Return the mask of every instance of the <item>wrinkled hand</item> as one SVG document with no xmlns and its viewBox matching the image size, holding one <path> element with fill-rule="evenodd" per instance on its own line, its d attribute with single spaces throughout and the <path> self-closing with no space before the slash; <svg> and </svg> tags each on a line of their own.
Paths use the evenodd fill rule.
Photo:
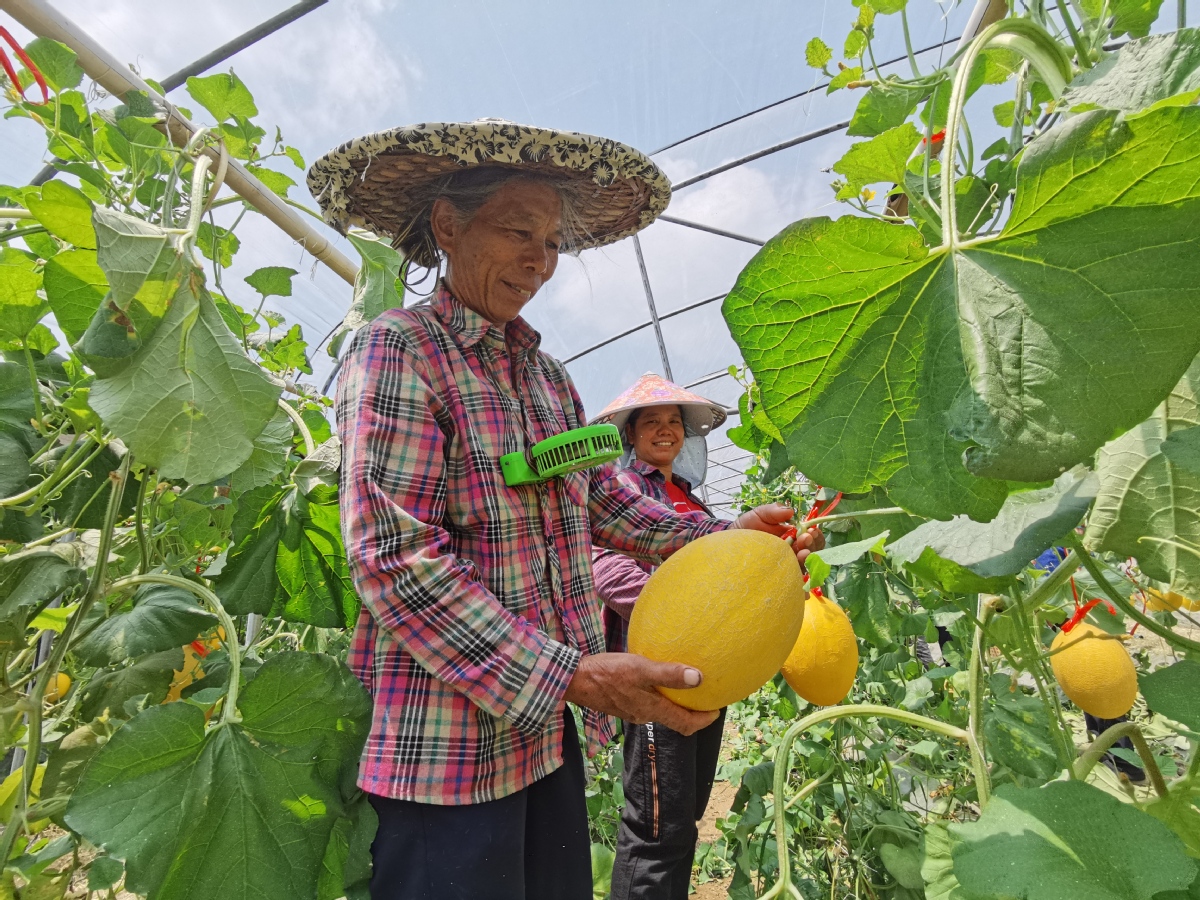
<svg viewBox="0 0 1200 900">
<path fill-rule="evenodd" d="M 687 709 L 667 699 L 655 687 L 686 688 L 698 686 L 702 677 L 698 670 L 681 664 L 656 662 L 640 655 L 628 653 L 602 653 L 583 657 L 566 691 L 565 699 L 570 702 L 616 716 L 635 725 L 650 722 L 660 723 L 684 735 L 691 735 L 716 720 L 717 712 L 700 712 Z"/>
<path fill-rule="evenodd" d="M 740 516 L 735 523 L 736 528 L 761 531 L 781 537 L 787 533 L 795 510 L 781 504 L 766 504 L 755 508 Z M 802 565 L 811 552 L 819 551 L 825 547 L 825 538 L 819 528 L 814 527 L 798 534 L 792 544 L 797 559 Z"/>
</svg>

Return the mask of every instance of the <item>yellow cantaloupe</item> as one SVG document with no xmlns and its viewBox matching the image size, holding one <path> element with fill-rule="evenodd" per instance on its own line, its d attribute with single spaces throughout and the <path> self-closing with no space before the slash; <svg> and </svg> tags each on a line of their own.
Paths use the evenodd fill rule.
<svg viewBox="0 0 1200 900">
<path fill-rule="evenodd" d="M 54 703 L 66 696 L 70 689 L 72 682 L 70 676 L 62 672 L 58 672 L 53 680 L 48 683 L 44 696 L 44 700 L 49 703 Z"/>
<path fill-rule="evenodd" d="M 853 685 L 859 664 L 858 645 L 850 619 L 838 604 L 814 589 L 806 600 L 803 624 L 796 642 L 782 668 L 784 678 L 800 697 L 816 705 L 833 705 L 843 701 Z"/>
<path fill-rule="evenodd" d="M 1154 588 L 1149 588 L 1146 592 L 1146 611 L 1172 611 L 1177 610 L 1185 603 L 1185 597 L 1173 591 L 1162 592 Z"/>
<path fill-rule="evenodd" d="M 1135 702 L 1138 690 L 1136 668 L 1121 640 L 1086 622 L 1081 622 L 1068 632 L 1060 631 L 1051 644 L 1050 662 L 1056 680 L 1069 700 L 1082 710 L 1099 718 L 1116 719 L 1128 712 Z"/>
<path fill-rule="evenodd" d="M 696 710 L 716 710 L 749 696 L 777 673 L 793 647 L 804 619 L 806 592 L 800 567 L 789 544 L 777 537 L 757 531 L 731 530 L 699 538 L 675 553 L 653 573 L 640 594 L 631 617 L 628 650 L 658 661 L 682 663 L 699 669 L 703 676 L 702 685 L 692 689 L 659 688 L 663 694 L 678 704 Z"/>
</svg>

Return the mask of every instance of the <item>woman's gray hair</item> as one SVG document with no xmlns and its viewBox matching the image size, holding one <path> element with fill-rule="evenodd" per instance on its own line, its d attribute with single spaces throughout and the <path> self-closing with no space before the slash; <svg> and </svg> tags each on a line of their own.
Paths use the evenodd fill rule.
<svg viewBox="0 0 1200 900">
<path fill-rule="evenodd" d="M 430 181 L 410 194 L 412 214 L 393 241 L 393 246 L 415 265 L 436 270 L 444 254 L 438 246 L 432 230 L 431 217 L 434 204 L 439 198 L 447 201 L 456 212 L 460 224 L 467 225 L 492 195 L 508 182 L 518 179 L 544 184 L 557 191 L 562 203 L 561 213 L 563 234 L 562 253 L 577 254 L 580 241 L 589 235 L 578 213 L 575 198 L 577 189 L 573 181 L 538 172 L 524 172 L 516 168 L 496 166 L 470 167 Z"/>
</svg>

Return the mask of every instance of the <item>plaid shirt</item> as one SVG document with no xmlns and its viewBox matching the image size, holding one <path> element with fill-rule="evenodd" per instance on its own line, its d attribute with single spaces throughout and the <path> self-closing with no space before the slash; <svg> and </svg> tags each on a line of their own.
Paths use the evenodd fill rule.
<svg viewBox="0 0 1200 900">
<path fill-rule="evenodd" d="M 598 594 L 604 603 L 603 620 L 607 650 L 611 652 L 625 652 L 627 648 L 629 619 L 637 598 L 656 565 L 596 546 L 593 550 L 593 573 Z M 668 506 L 672 505 L 664 477 L 657 468 L 635 457 L 617 474 L 618 480 L 640 493 Z M 671 481 L 693 502 L 708 512 L 707 508 L 692 492 L 690 482 L 674 474 Z M 688 512 L 686 516 L 707 519 L 711 514 Z M 725 527 L 731 527 L 732 523 L 725 523 Z"/>
<path fill-rule="evenodd" d="M 563 696 L 582 655 L 603 651 L 600 616 L 590 565 L 592 543 L 653 561 L 728 523 L 682 515 L 618 483 L 611 466 L 511 489 L 503 483 L 499 458 L 587 421 L 563 364 L 538 351 L 540 335 L 519 317 L 504 328 L 493 326 L 440 287 L 429 305 L 385 312 L 357 335 L 341 377 L 337 409 L 343 452 L 341 496 L 342 528 L 355 584 L 363 603 L 347 662 L 374 697 L 373 721 L 360 765 L 359 784 L 366 791 L 395 798 L 438 804 L 470 804 L 501 798 L 525 787 L 561 766 Z M 611 718 L 585 709 L 585 733 L 592 753 L 612 736 Z"/>
</svg>

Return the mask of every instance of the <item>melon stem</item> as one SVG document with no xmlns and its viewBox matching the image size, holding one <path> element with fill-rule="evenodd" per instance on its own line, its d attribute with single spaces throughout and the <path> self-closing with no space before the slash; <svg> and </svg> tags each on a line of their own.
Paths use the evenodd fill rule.
<svg viewBox="0 0 1200 900">
<path fill-rule="evenodd" d="M 1148 744 L 1138 725 L 1132 722 L 1119 722 L 1101 733 L 1085 752 L 1080 755 L 1073 765 L 1074 775 L 1079 780 L 1085 780 L 1087 776 L 1108 750 L 1122 737 L 1129 736 L 1139 756 L 1157 794 L 1163 798 L 1168 796 L 1169 790 Z"/>
</svg>

